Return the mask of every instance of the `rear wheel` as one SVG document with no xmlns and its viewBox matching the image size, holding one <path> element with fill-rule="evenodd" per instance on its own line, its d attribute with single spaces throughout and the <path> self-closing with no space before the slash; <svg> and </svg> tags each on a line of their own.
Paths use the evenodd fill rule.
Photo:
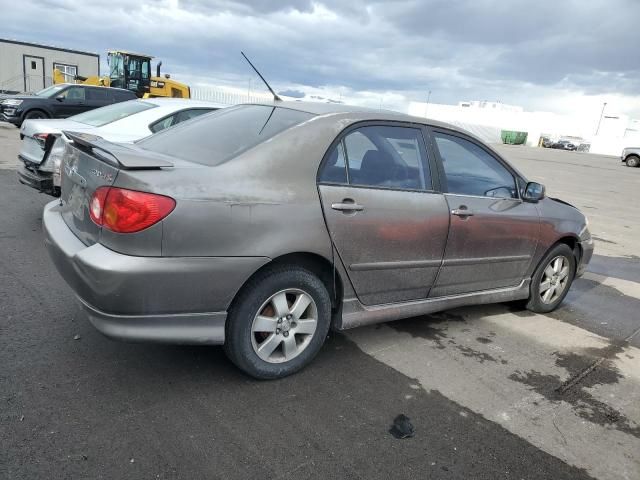
<svg viewBox="0 0 640 480">
<path fill-rule="evenodd" d="M 625 162 L 627 166 L 632 167 L 640 167 L 640 157 L 634 155 L 630 155 L 632 156 L 627 157 Z"/>
<path fill-rule="evenodd" d="M 329 329 L 331 314 L 330 296 L 323 282 L 313 273 L 303 268 L 292 266 L 281 266 L 269 269 L 261 273 L 244 287 L 230 310 L 226 328 L 225 351 L 230 359 L 243 371 L 257 379 L 271 379 L 284 377 L 301 369 L 313 359 L 323 344 Z"/>
<path fill-rule="evenodd" d="M 553 311 L 563 300 L 568 292 L 574 278 L 576 269 L 576 259 L 570 247 L 565 244 L 558 244 L 549 251 L 540 263 L 533 276 L 530 288 L 530 296 L 525 308 L 537 313 L 547 313 Z"/>
</svg>

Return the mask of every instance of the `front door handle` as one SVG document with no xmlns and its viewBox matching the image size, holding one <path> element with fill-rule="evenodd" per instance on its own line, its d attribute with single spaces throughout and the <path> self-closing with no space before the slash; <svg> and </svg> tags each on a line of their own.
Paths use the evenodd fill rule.
<svg viewBox="0 0 640 480">
<path fill-rule="evenodd" d="M 467 217 L 472 216 L 474 215 L 473 211 L 469 210 L 464 206 L 459 207 L 461 208 L 451 210 L 451 214 L 456 216 L 463 217 Z"/>
<path fill-rule="evenodd" d="M 365 206 L 360 205 L 349 199 L 345 199 L 342 203 L 333 203 L 331 206 L 332 209 L 340 211 L 349 212 L 363 211 Z"/>
</svg>

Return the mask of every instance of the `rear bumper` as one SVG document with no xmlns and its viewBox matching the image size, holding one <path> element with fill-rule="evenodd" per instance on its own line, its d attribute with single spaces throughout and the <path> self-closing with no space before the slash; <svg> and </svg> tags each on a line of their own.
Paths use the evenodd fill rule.
<svg viewBox="0 0 640 480">
<path fill-rule="evenodd" d="M 43 216 L 43 226 L 45 242 L 50 255 L 60 274 L 79 298 L 93 325 L 107 336 L 121 340 L 201 344 L 224 344 L 224 329 L 227 307 L 246 279 L 270 259 L 262 257 L 143 257 L 124 255 L 108 249 L 100 244 L 88 246 L 81 242 L 62 219 L 58 200 L 45 205 Z"/>
<path fill-rule="evenodd" d="M 226 312 L 215 312 L 199 314 L 139 315 L 121 315 L 109 314 L 96 309 L 80 299 L 81 304 L 93 326 L 106 336 L 118 340 L 136 342 L 146 342 L 184 344 L 199 344 L 220 345 L 224 344 L 225 332 Z"/>
<path fill-rule="evenodd" d="M 43 173 L 31 170 L 30 170 L 23 164 L 18 168 L 17 173 L 18 181 L 37 190 L 48 193 L 53 194 L 54 190 L 53 175 L 49 173 Z"/>
</svg>

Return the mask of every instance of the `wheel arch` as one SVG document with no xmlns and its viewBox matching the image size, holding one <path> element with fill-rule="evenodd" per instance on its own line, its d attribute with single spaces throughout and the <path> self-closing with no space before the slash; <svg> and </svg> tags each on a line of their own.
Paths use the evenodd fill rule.
<svg viewBox="0 0 640 480">
<path fill-rule="evenodd" d="M 27 115 L 32 112 L 40 112 L 44 114 L 48 119 L 52 118 L 52 114 L 47 109 L 40 107 L 35 107 L 27 110 L 22 114 L 22 121 L 26 120 Z"/>
<path fill-rule="evenodd" d="M 576 268 L 579 263 L 581 259 L 583 254 L 582 249 L 580 245 L 580 241 L 578 237 L 572 234 L 567 234 L 557 239 L 554 243 L 550 244 L 548 248 L 544 251 L 533 272 L 533 275 L 540 264 L 544 259 L 548 252 L 558 245 L 563 244 L 567 245 L 573 252 L 575 258 L 576 264 Z M 575 271 L 574 276 L 575 278 Z"/>
<path fill-rule="evenodd" d="M 288 253 L 274 258 L 270 261 L 256 270 L 251 276 L 249 276 L 236 293 L 229 307 L 231 309 L 236 300 L 240 295 L 248 284 L 257 276 L 266 270 L 283 265 L 287 265 L 303 267 L 316 275 L 324 284 L 331 298 L 332 308 L 333 313 L 340 310 L 344 293 L 344 284 L 339 271 L 335 269 L 331 260 L 325 257 L 315 253 L 301 251 L 299 252 Z"/>
</svg>

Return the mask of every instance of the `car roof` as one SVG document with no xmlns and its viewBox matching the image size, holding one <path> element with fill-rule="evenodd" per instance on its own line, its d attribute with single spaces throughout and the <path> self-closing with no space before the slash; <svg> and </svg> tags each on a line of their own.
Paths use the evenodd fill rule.
<svg viewBox="0 0 640 480">
<path fill-rule="evenodd" d="M 159 106 L 182 106 L 187 107 L 220 108 L 228 107 L 228 105 L 217 102 L 191 99 L 187 98 L 175 98 L 156 97 L 152 98 L 137 99 L 140 101 L 150 103 Z"/>
<path fill-rule="evenodd" d="M 362 120 L 378 120 L 401 121 L 413 123 L 418 123 L 437 127 L 441 127 L 458 131 L 465 131 L 457 127 L 447 123 L 423 117 L 417 117 L 390 110 L 370 108 L 339 103 L 328 103 L 296 101 L 275 101 L 273 102 L 262 102 L 250 103 L 246 105 L 257 105 L 272 106 L 305 112 L 318 116 L 323 115 L 327 115 L 350 114 L 351 119 L 360 116 Z"/>
<path fill-rule="evenodd" d="M 109 87 L 102 85 L 77 84 L 73 83 L 62 83 L 58 84 L 55 84 L 63 87 L 72 86 L 86 88 L 107 88 L 120 91 L 129 92 L 135 94 L 133 91 L 126 89 L 114 87 Z"/>
</svg>

